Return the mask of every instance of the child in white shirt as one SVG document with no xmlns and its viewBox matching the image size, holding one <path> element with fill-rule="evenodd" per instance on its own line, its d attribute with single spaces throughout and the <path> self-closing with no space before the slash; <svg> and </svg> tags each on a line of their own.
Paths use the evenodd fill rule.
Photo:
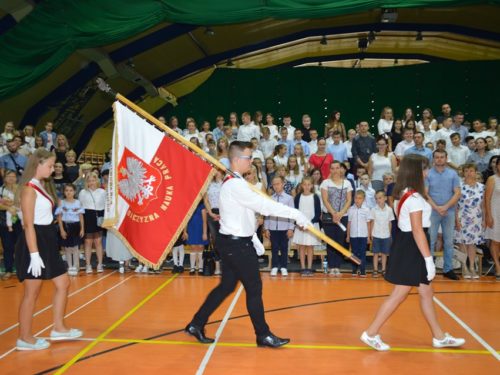
<svg viewBox="0 0 500 375">
<path fill-rule="evenodd" d="M 360 267 L 353 263 L 352 264 L 352 276 L 360 275 L 362 277 L 366 277 L 366 254 L 367 246 L 371 241 L 370 236 L 371 216 L 370 211 L 364 204 L 366 193 L 361 190 L 357 190 L 354 197 L 355 204 L 348 209 L 348 217 L 347 236 L 346 241 L 350 243 L 353 254 L 361 260 Z"/>
<path fill-rule="evenodd" d="M 372 188 L 370 179 L 369 175 L 365 173 L 360 178 L 360 185 L 358 189 L 365 192 L 365 197 L 364 206 L 370 209 L 374 208 L 376 206 L 375 195 L 376 191 Z"/>
<path fill-rule="evenodd" d="M 387 260 L 387 256 L 389 255 L 391 244 L 391 223 L 395 218 L 392 208 L 387 205 L 386 202 L 387 197 L 384 191 L 378 191 L 375 196 L 377 205 L 371 209 L 372 226 L 371 230 L 373 261 L 373 277 L 378 277 L 378 270 L 379 258 L 381 258 L 382 264 L 382 274 L 385 274 Z"/>
</svg>

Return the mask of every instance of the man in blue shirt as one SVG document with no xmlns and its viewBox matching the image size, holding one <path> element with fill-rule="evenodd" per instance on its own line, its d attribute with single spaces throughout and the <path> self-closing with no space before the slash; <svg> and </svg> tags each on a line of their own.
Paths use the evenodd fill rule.
<svg viewBox="0 0 500 375">
<path fill-rule="evenodd" d="M 429 165 L 432 165 L 432 151 L 428 148 L 424 146 L 424 140 L 425 138 L 424 133 L 420 132 L 416 132 L 413 138 L 415 145 L 405 151 L 404 155 L 415 154 L 417 154 L 426 157 L 429 161 Z"/>
<path fill-rule="evenodd" d="M 22 174 L 27 162 L 27 158 L 17 152 L 19 147 L 19 143 L 16 139 L 12 139 L 7 141 L 7 145 L 8 153 L 4 155 L 0 158 L 0 172 L 3 178 L 5 171 L 10 170 L 17 172 L 18 179 Z"/>
<path fill-rule="evenodd" d="M 348 152 L 346 146 L 341 141 L 341 133 L 338 131 L 334 131 L 332 137 L 333 135 L 333 144 L 332 144 L 327 148 L 327 152 L 331 154 L 333 157 L 333 159 L 342 162 L 342 163 L 346 163 L 346 164 L 349 169 L 348 156 Z"/>
<path fill-rule="evenodd" d="M 280 130 L 280 133 L 281 137 L 278 141 L 278 145 L 283 144 L 285 144 L 287 147 L 288 155 L 292 155 L 294 150 L 294 143 L 290 140 L 288 140 L 288 130 L 287 128 L 283 126 Z"/>
<path fill-rule="evenodd" d="M 428 196 L 428 201 L 432 207 L 430 234 L 430 244 L 432 253 L 434 253 L 439 228 L 441 225 L 443 238 L 444 263 L 443 270 L 444 276 L 453 280 L 459 280 L 459 278 L 453 271 L 452 261 L 453 255 L 453 242 L 455 223 L 455 206 L 461 196 L 460 181 L 458 174 L 452 169 L 447 166 L 447 152 L 444 150 L 436 150 L 433 155 L 434 163 L 434 167 L 430 170 L 426 179 L 426 185 Z"/>
<path fill-rule="evenodd" d="M 453 131 L 460 134 L 462 143 L 463 144 L 465 145 L 465 139 L 469 134 L 469 130 L 463 125 L 464 119 L 464 114 L 461 112 L 456 112 L 453 118 L 453 122 L 451 127 L 452 131 Z"/>
</svg>

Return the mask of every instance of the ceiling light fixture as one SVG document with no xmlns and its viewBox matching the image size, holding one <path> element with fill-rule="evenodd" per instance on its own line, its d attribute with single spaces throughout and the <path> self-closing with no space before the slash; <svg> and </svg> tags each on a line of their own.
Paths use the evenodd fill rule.
<svg viewBox="0 0 500 375">
<path fill-rule="evenodd" d="M 229 67 L 233 67 L 234 65 L 234 63 L 233 63 L 231 58 L 230 57 L 227 61 L 226 65 Z"/>
<path fill-rule="evenodd" d="M 323 36 L 320 41 L 320 44 L 323 45 L 327 45 L 328 43 L 326 36 Z"/>
<path fill-rule="evenodd" d="M 392 23 L 396 22 L 398 16 L 397 9 L 395 8 L 388 8 L 382 10 L 381 19 L 381 23 Z"/>
<path fill-rule="evenodd" d="M 423 40 L 423 36 L 421 31 L 418 31 L 416 37 L 415 41 L 416 40 L 417 41 L 421 41 Z"/>
</svg>

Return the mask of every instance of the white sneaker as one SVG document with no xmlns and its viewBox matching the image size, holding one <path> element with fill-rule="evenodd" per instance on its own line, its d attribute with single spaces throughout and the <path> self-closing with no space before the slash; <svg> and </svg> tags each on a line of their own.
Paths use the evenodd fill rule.
<svg viewBox="0 0 500 375">
<path fill-rule="evenodd" d="M 381 339 L 379 335 L 377 335 L 373 337 L 368 336 L 368 335 L 365 330 L 361 335 L 360 339 L 366 344 L 374 349 L 378 351 L 386 351 L 390 350 L 390 346 L 384 343 Z"/>
<path fill-rule="evenodd" d="M 334 276 L 336 276 L 335 268 L 332 268 L 331 270 L 330 268 L 329 275 Z"/>
<path fill-rule="evenodd" d="M 142 269 L 142 273 L 148 273 L 149 271 L 149 270 L 148 266 L 144 265 Z"/>
<path fill-rule="evenodd" d="M 92 267 L 93 266 L 90 265 L 86 266 L 86 273 L 88 274 L 92 274 L 93 272 Z"/>
<path fill-rule="evenodd" d="M 277 276 L 278 270 L 278 269 L 279 268 L 275 267 L 271 269 L 270 276 Z"/>
<path fill-rule="evenodd" d="M 288 273 L 286 268 L 282 268 L 280 269 L 282 276 L 288 276 Z"/>
<path fill-rule="evenodd" d="M 142 272 L 142 269 L 144 267 L 140 264 L 135 268 L 135 272 L 138 273 Z"/>
<path fill-rule="evenodd" d="M 433 338 L 432 343 L 433 347 L 437 348 L 454 347 L 458 347 L 462 346 L 465 342 L 465 339 L 461 338 L 456 338 L 452 336 L 447 333 L 445 333 L 445 337 L 441 340 L 439 340 L 435 338 Z"/>
<path fill-rule="evenodd" d="M 118 270 L 120 274 L 124 274 L 125 270 L 124 266 L 122 265 L 120 265 L 119 268 L 119 270 Z"/>
<path fill-rule="evenodd" d="M 97 273 L 103 273 L 103 266 L 102 264 L 98 264 L 97 267 Z"/>
</svg>

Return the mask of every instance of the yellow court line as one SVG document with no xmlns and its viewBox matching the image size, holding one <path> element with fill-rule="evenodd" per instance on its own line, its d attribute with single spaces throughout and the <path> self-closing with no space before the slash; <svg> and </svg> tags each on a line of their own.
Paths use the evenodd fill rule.
<svg viewBox="0 0 500 375">
<path fill-rule="evenodd" d="M 83 349 L 75 356 L 63 366 L 53 374 L 57 375 L 62 374 L 66 371 L 81 358 L 94 347 L 100 342 L 104 342 L 105 337 L 113 331 L 140 308 L 151 299 L 176 278 L 179 274 L 175 274 L 163 283 L 157 288 L 142 300 L 130 310 L 107 329 L 102 333 L 93 341 L 89 344 Z"/>
<path fill-rule="evenodd" d="M 477 354 L 486 355 L 491 354 L 486 350 L 460 349 L 444 349 L 422 348 L 408 348 L 392 347 L 389 351 L 394 352 L 429 353 L 469 354 Z M 117 343 L 121 343 L 126 344 L 131 343 L 142 344 L 165 345 L 177 345 L 200 346 L 206 346 L 206 344 L 201 344 L 197 342 L 193 341 L 158 340 L 130 339 L 116 339 L 101 339 L 100 342 Z M 285 348 L 294 349 L 308 349 L 331 350 L 374 350 L 366 346 L 329 345 L 316 345 L 294 344 L 289 344 L 285 346 Z M 217 345 L 223 347 L 256 347 L 256 343 L 230 343 L 218 342 Z"/>
</svg>

